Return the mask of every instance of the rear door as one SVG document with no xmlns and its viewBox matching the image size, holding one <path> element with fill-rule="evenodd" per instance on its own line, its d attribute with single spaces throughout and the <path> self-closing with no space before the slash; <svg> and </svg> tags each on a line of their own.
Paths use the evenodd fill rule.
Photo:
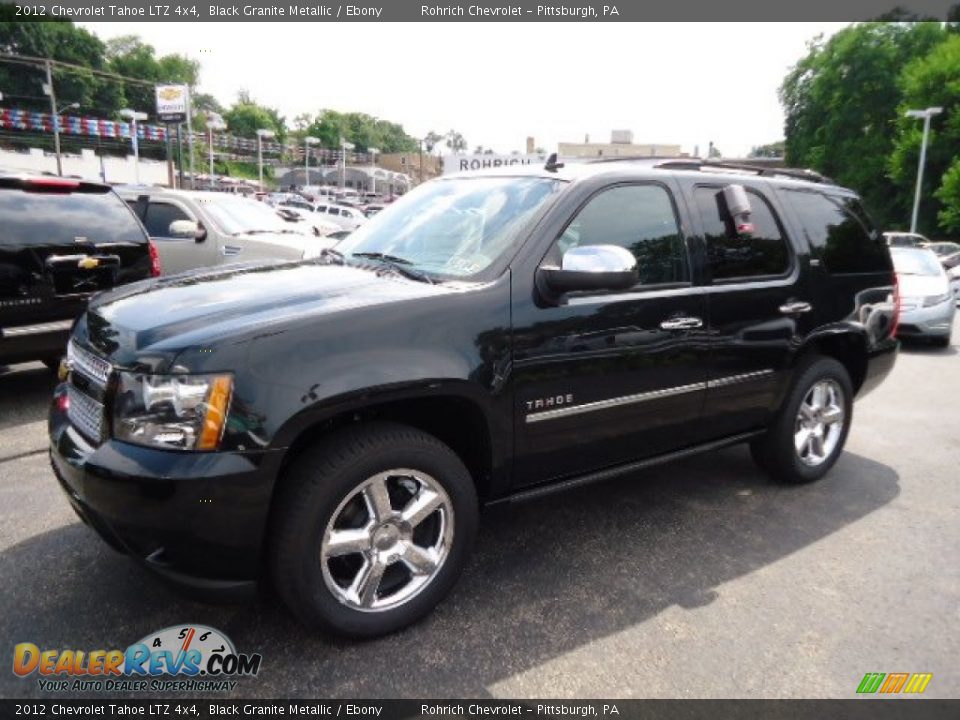
<svg viewBox="0 0 960 720">
<path fill-rule="evenodd" d="M 764 181 L 735 180 L 745 187 L 750 202 L 752 233 L 729 216 L 723 197 L 724 182 L 684 181 L 695 222 L 699 222 L 707 289 L 711 359 L 703 417 L 716 438 L 760 428 L 780 404 L 794 350 L 816 325 L 814 293 L 807 283 L 807 275 L 801 272 L 805 245 L 791 239 L 776 197 Z"/>
<path fill-rule="evenodd" d="M 34 179 L 0 179 L 0 302 L 0 329 L 62 319 L 73 319 L 83 310 L 87 297 L 96 292 L 151 276 L 151 266 L 147 237 L 132 210 L 106 185 L 43 177 Z"/>
</svg>

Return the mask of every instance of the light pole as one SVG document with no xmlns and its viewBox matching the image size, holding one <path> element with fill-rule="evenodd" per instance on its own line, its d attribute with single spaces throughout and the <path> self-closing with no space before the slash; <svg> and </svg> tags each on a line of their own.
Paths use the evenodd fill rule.
<svg viewBox="0 0 960 720">
<path fill-rule="evenodd" d="M 910 232 L 915 234 L 917 225 L 921 189 L 926 157 L 926 151 L 928 140 L 931 118 L 939 114 L 943 111 L 943 107 L 929 107 L 923 110 L 908 110 L 905 116 L 913 118 L 923 118 L 924 122 L 923 133 L 914 201 L 911 219 Z"/>
<path fill-rule="evenodd" d="M 309 176 L 309 154 L 310 146 L 318 144 L 321 141 L 315 137 L 308 135 L 304 137 L 305 147 L 305 158 L 304 163 L 305 175 L 304 186 L 310 185 Z"/>
<path fill-rule="evenodd" d="M 269 139 L 275 137 L 275 132 L 268 129 L 259 129 L 256 131 L 258 139 L 258 167 L 259 189 L 262 192 L 264 188 L 263 183 L 263 168 L 262 149 L 263 139 L 265 138 Z"/>
<path fill-rule="evenodd" d="M 345 138 L 341 137 L 341 168 L 340 187 L 342 190 L 345 186 L 346 153 L 347 150 L 353 150 L 356 146 L 352 143 L 347 142 Z"/>
<path fill-rule="evenodd" d="M 219 131 L 225 129 L 226 125 L 219 114 L 211 112 L 207 116 L 207 127 L 209 135 L 208 151 L 209 153 L 209 164 L 210 184 L 212 189 L 215 177 L 214 160 L 214 140 L 213 136 L 214 130 Z"/>
<path fill-rule="evenodd" d="M 139 161 L 138 138 L 138 121 L 146 120 L 148 116 L 146 113 L 127 108 L 119 110 L 119 115 L 131 121 L 131 137 L 135 163 L 135 184 L 139 184 Z"/>
<path fill-rule="evenodd" d="M 381 152 L 378 148 L 368 147 L 368 152 L 371 156 L 372 171 L 371 172 L 371 190 L 374 194 L 376 191 L 376 177 L 375 173 L 376 165 L 376 155 Z"/>
</svg>

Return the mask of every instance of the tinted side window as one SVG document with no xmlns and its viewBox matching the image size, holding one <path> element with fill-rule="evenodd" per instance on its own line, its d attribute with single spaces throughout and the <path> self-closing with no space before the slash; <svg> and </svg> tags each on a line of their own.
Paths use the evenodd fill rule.
<svg viewBox="0 0 960 720">
<path fill-rule="evenodd" d="M 170 237 L 169 226 L 174 221 L 191 219 L 186 213 L 179 208 L 169 203 L 155 202 L 151 202 L 148 208 L 145 221 L 144 223 L 149 235 L 153 237 Z"/>
<path fill-rule="evenodd" d="M 644 285 L 688 282 L 689 276 L 685 244 L 680 232 L 671 197 L 664 187 L 650 184 L 621 186 L 602 191 L 593 197 L 577 214 L 557 242 L 561 255 L 572 247 L 598 245 L 617 245 L 631 251 L 636 258 L 639 272 L 639 283 Z"/>
<path fill-rule="evenodd" d="M 790 258 L 786 240 L 772 209 L 766 199 L 753 190 L 748 190 L 751 206 L 751 220 L 755 231 L 749 235 L 743 235 L 738 233 L 723 201 L 722 189 L 717 187 L 697 187 L 694 194 L 704 227 L 708 260 L 714 280 L 782 275 L 789 269 Z"/>
<path fill-rule="evenodd" d="M 856 199 L 847 197 L 829 197 L 820 193 L 789 190 L 784 193 L 795 207 L 812 248 L 818 253 L 829 271 L 835 273 L 879 272 L 891 269 L 889 254 L 881 236 L 873 227 L 865 211 Z"/>
</svg>

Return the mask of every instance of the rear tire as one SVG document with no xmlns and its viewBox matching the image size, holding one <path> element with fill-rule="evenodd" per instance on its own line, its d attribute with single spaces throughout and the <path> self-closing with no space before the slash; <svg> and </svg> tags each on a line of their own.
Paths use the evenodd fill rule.
<svg viewBox="0 0 960 720">
<path fill-rule="evenodd" d="M 386 634 L 412 624 L 427 614 L 451 591 L 472 548 L 478 522 L 478 504 L 474 481 L 458 456 L 436 438 L 412 427 L 390 423 L 371 423 L 336 432 L 300 456 L 282 479 L 272 516 L 269 554 L 273 581 L 281 597 L 298 619 L 311 629 L 363 639 Z"/>
<path fill-rule="evenodd" d="M 842 452 L 852 419 L 853 403 L 853 389 L 849 374 L 842 364 L 831 358 L 816 355 L 802 359 L 795 372 L 795 381 L 784 402 L 765 435 L 751 443 L 751 452 L 756 463 L 776 480 L 786 483 L 797 484 L 816 481 L 828 472 Z"/>
</svg>

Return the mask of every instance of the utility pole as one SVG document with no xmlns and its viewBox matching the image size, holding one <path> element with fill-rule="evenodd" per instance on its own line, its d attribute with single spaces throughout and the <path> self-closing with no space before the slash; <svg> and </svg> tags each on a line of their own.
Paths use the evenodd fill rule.
<svg viewBox="0 0 960 720">
<path fill-rule="evenodd" d="M 56 96 L 52 76 L 52 62 L 48 59 L 45 61 L 46 83 L 43 89 L 47 95 L 50 101 L 52 120 L 54 135 L 54 142 L 57 172 L 58 176 L 62 176 L 62 165 L 59 120 L 57 113 Z"/>
</svg>

